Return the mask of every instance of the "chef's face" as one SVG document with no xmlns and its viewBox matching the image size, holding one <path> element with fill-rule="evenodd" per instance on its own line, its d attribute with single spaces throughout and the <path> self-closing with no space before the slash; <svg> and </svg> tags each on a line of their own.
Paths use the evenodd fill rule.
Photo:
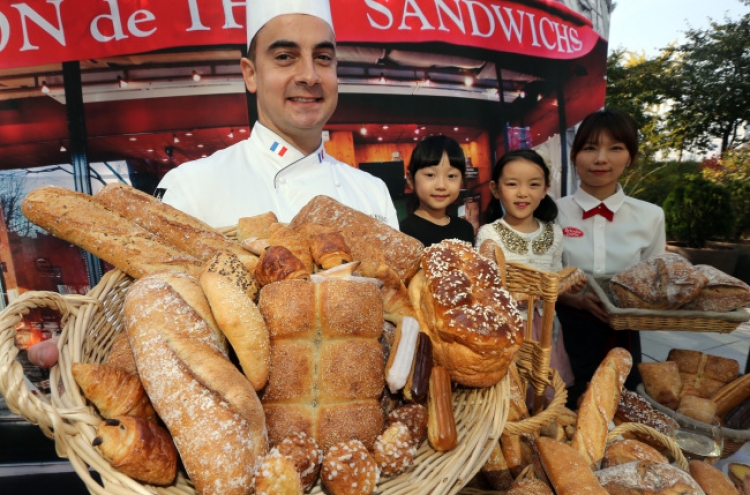
<svg viewBox="0 0 750 495">
<path fill-rule="evenodd" d="M 256 47 L 255 60 L 243 59 L 241 63 L 246 84 L 249 91 L 257 94 L 259 121 L 304 152 L 312 152 L 320 144 L 322 128 L 336 109 L 338 94 L 334 32 L 326 22 L 314 16 L 299 14 L 277 16 L 263 26 L 256 36 Z"/>
</svg>

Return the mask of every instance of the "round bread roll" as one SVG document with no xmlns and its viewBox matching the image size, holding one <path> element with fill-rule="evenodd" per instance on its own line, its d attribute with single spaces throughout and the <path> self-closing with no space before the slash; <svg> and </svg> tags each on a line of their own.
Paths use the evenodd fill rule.
<svg viewBox="0 0 750 495">
<path fill-rule="evenodd" d="M 280 453 L 277 448 L 273 448 L 263 459 L 261 464 L 257 470 L 254 477 L 255 495 L 299 495 L 303 490 L 299 474 L 293 461 L 288 457 Z"/>
<path fill-rule="evenodd" d="M 601 465 L 602 469 L 626 463 L 638 461 L 669 462 L 668 459 L 651 446 L 636 440 L 626 439 L 612 443 L 605 451 Z"/>
<path fill-rule="evenodd" d="M 734 485 L 724 473 L 715 467 L 705 462 L 696 460 L 689 461 L 689 470 L 690 474 L 707 495 L 737 495 L 737 491 Z"/>
<path fill-rule="evenodd" d="M 315 441 L 304 433 L 300 432 L 285 438 L 276 447 L 281 454 L 286 456 L 292 460 L 300 476 L 303 489 L 307 490 L 315 481 L 319 473 L 323 457 L 322 452 L 318 447 Z"/>
<path fill-rule="evenodd" d="M 374 492 L 379 478 L 379 473 L 377 465 L 373 457 L 367 450 L 362 442 L 358 440 L 350 440 L 350 441 L 338 443 L 329 448 L 325 453 L 321 470 L 321 478 L 324 485 L 332 495 L 369 495 Z"/>
<path fill-rule="evenodd" d="M 394 422 L 376 439 L 373 451 L 373 456 L 383 475 L 386 476 L 391 476 L 399 474 L 415 463 L 413 458 L 415 451 L 411 434 L 407 426 L 399 422 Z"/>
<path fill-rule="evenodd" d="M 680 469 L 667 463 L 656 463 L 648 461 L 639 461 L 600 470 L 594 473 L 602 487 L 611 495 L 704 495 L 703 491 L 692 477 Z"/>
<path fill-rule="evenodd" d="M 425 407 L 419 404 L 409 404 L 399 407 L 391 411 L 386 418 L 387 427 L 397 422 L 402 423 L 408 428 L 411 435 L 411 441 L 416 448 L 427 438 L 427 428 L 428 420 L 427 411 Z"/>
</svg>

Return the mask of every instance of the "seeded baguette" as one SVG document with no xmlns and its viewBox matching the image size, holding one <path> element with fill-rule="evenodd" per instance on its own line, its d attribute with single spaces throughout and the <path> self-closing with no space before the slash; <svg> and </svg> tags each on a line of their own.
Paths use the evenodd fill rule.
<svg viewBox="0 0 750 495">
<path fill-rule="evenodd" d="M 186 273 L 195 277 L 199 277 L 202 267 L 202 262 L 183 251 L 166 243 L 156 236 L 118 213 L 107 208 L 90 196 L 57 186 L 45 186 L 31 191 L 22 202 L 21 211 L 27 219 L 46 230 L 55 236 L 90 252 L 136 279 L 152 273 L 171 271 Z"/>
</svg>

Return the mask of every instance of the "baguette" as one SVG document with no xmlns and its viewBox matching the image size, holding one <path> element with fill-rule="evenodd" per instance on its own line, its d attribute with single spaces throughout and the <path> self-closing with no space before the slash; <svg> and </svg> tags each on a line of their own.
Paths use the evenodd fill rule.
<svg viewBox="0 0 750 495">
<path fill-rule="evenodd" d="M 248 269 L 253 269 L 258 258 L 207 224 L 131 186 L 120 183 L 112 183 L 103 187 L 94 195 L 94 199 L 169 243 L 179 249 L 204 262 L 220 251 L 235 254 Z"/>
<path fill-rule="evenodd" d="M 195 277 L 199 276 L 203 262 L 168 244 L 153 234 L 117 213 L 107 208 L 90 196 L 60 187 L 46 186 L 31 191 L 24 199 L 21 205 L 21 211 L 27 219 L 59 238 L 71 243 L 95 255 L 136 279 L 152 273 L 167 271 L 175 271 L 189 274 Z"/>
<path fill-rule="evenodd" d="M 632 366 L 632 358 L 629 352 L 622 348 L 614 348 L 606 356 L 595 372 L 584 395 L 579 409 L 575 432 L 571 444 L 592 466 L 598 464 L 602 458 L 606 446 L 609 424 L 613 419 L 619 403 L 623 385 Z"/>
<path fill-rule="evenodd" d="M 589 466 L 589 462 L 577 451 L 568 445 L 546 437 L 540 437 L 536 439 L 535 444 L 539 452 L 542 464 L 551 484 L 557 495 L 608 495 L 606 490 L 602 488 Z"/>
<path fill-rule="evenodd" d="M 200 279 L 200 283 L 208 300 L 219 327 L 229 341 L 233 348 L 244 373 L 256 391 L 261 390 L 267 382 L 270 368 L 270 337 L 264 320 L 253 300 L 254 295 L 257 294 L 257 283 L 236 256 L 228 253 L 218 253 L 208 261 Z"/>
<path fill-rule="evenodd" d="M 251 385 L 226 357 L 216 336 L 202 318 L 158 274 L 138 280 L 128 291 L 124 305 L 124 322 L 142 381 L 155 409 L 171 434 L 188 475 L 201 495 L 245 495 L 249 493 L 256 465 L 269 449 L 262 407 Z"/>
</svg>

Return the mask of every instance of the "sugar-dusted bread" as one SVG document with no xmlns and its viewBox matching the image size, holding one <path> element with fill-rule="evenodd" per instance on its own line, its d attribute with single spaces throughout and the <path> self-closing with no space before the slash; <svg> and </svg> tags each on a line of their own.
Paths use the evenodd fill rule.
<svg viewBox="0 0 750 495">
<path fill-rule="evenodd" d="M 597 471 L 595 476 L 610 495 L 705 495 L 700 487 L 690 475 L 677 467 L 667 463 L 644 461 L 624 464 Z"/>
<path fill-rule="evenodd" d="M 271 370 L 268 384 L 261 395 L 272 445 L 297 432 L 303 432 L 312 437 L 324 451 L 336 443 L 357 439 L 370 448 L 383 429 L 384 420 L 380 400 L 384 387 L 384 354 L 379 339 L 383 326 L 383 304 L 376 283 L 331 278 L 318 283 L 299 280 L 288 280 L 273 283 L 262 287 L 258 306 L 267 324 L 271 341 Z"/>
<path fill-rule="evenodd" d="M 678 424 L 668 415 L 652 407 L 648 401 L 635 392 L 623 389 L 618 408 L 615 414 L 614 422 L 618 425 L 625 422 L 639 423 L 653 428 L 665 435 L 671 436 Z"/>
<path fill-rule="evenodd" d="M 295 216 L 290 224 L 290 228 L 300 231 L 306 223 L 318 224 L 333 228 L 339 232 L 349 247 L 354 260 L 385 262 L 406 282 L 417 272 L 423 245 L 412 237 L 402 233 L 382 222 L 354 209 L 344 205 L 329 197 L 321 195 L 314 198 Z"/>
<path fill-rule="evenodd" d="M 694 267 L 708 278 L 708 282 L 694 299 L 685 304 L 681 309 L 721 312 L 727 311 L 746 306 L 750 303 L 750 286 L 744 282 L 723 272 L 712 266 L 700 264 Z"/>
<path fill-rule="evenodd" d="M 676 309 L 695 298 L 708 281 L 707 277 L 702 273 L 694 268 L 688 260 L 679 255 L 672 253 L 666 253 L 649 258 L 615 274 L 610 281 L 610 285 L 613 295 L 615 305 L 622 308 L 665 309 Z"/>
<path fill-rule="evenodd" d="M 514 300 L 502 286 L 496 263 L 482 255 L 468 243 L 453 239 L 440 242 L 425 249 L 422 258 L 422 269 L 409 284 L 409 295 L 423 330 L 429 335 L 432 341 L 435 364 L 449 370 L 453 382 L 472 387 L 488 387 L 497 383 L 505 376 L 515 354 L 523 342 L 522 321 Z"/>
</svg>

